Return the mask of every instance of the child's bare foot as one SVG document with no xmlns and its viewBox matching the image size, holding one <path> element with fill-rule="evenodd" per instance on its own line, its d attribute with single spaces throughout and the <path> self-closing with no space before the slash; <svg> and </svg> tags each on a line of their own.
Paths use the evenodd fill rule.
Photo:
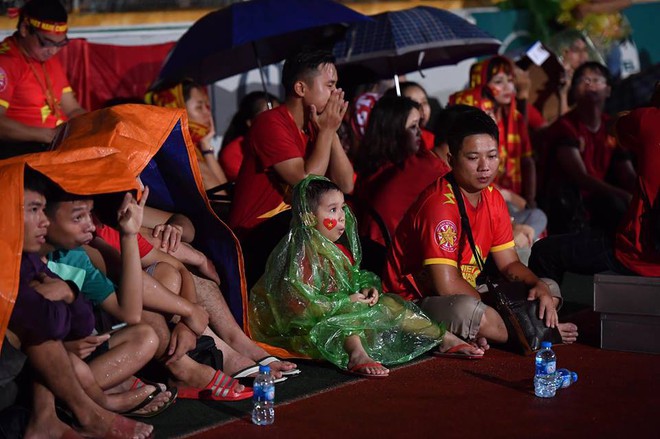
<svg viewBox="0 0 660 439">
<path fill-rule="evenodd" d="M 371 376 L 384 377 L 389 375 L 389 370 L 381 364 L 372 359 L 365 353 L 353 353 L 350 357 L 347 367 L 349 372 L 362 376 Z"/>
<path fill-rule="evenodd" d="M 565 344 L 570 344 L 576 341 L 578 336 L 578 329 L 576 325 L 572 323 L 559 323 L 557 326 L 558 329 L 562 338 L 562 342 Z"/>
</svg>

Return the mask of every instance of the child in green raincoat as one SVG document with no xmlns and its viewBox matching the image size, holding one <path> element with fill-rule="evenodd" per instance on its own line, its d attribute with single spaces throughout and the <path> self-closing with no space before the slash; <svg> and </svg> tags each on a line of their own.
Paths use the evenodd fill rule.
<svg viewBox="0 0 660 439">
<path fill-rule="evenodd" d="M 424 315 L 416 305 L 397 296 L 380 294 L 381 280 L 374 274 L 360 269 L 361 253 L 354 216 L 344 202 L 344 196 L 336 185 L 324 177 L 310 176 L 295 186 L 293 197 L 293 218 L 290 231 L 270 255 L 265 273 L 250 293 L 249 318 L 251 334 L 255 339 L 318 359 L 325 359 L 354 374 L 371 377 L 386 377 L 390 372 L 383 364 L 399 364 L 410 360 L 440 345 L 438 353 L 461 350 L 465 358 L 475 358 L 483 355 L 483 350 L 463 342 Z"/>
</svg>

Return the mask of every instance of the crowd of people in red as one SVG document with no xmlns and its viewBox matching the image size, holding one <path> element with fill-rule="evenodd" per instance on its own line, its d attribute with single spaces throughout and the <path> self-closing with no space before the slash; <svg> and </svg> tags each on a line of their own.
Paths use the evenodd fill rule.
<svg viewBox="0 0 660 439">
<path fill-rule="evenodd" d="M 158 106 L 186 110 L 190 158 L 211 201 L 220 193 L 224 203 L 209 203 L 237 236 L 244 262 L 247 291 L 274 269 L 287 247 L 279 244 L 297 227 L 314 228 L 314 240 L 338 245 L 349 281 L 361 265 L 382 278 L 382 284 L 345 283 L 337 265 L 327 270 L 323 282 L 302 278 L 329 297 L 344 294 L 348 299 L 321 305 L 293 296 L 301 320 L 323 322 L 333 316 L 340 327 L 347 306 L 367 309 L 381 302 L 403 314 L 406 323 L 400 330 L 421 334 L 433 327 L 428 348 L 445 357 L 481 359 L 492 345 L 505 343 L 510 336 L 501 314 L 481 300 L 482 258 L 505 278 L 527 284 L 530 300 L 539 300 L 539 317 L 547 327 L 557 328 L 565 344 L 576 341 L 579 328 L 558 318 L 564 272 L 595 273 L 609 270 L 623 275 L 660 276 L 660 175 L 656 171 L 659 154 L 660 86 L 646 106 L 615 117 L 603 111 L 613 84 L 608 69 L 581 52 L 569 57 L 570 47 L 564 57 L 570 80 L 558 93 L 567 100 L 556 120 L 546 120 L 528 99 L 526 72 L 505 56 L 494 56 L 472 65 L 467 88 L 452 95 L 446 108 L 433 111 L 422 85 L 402 81 L 400 96 L 392 89 L 380 94 L 378 84 L 362 84 L 348 101 L 330 52 L 308 48 L 285 60 L 282 76 L 283 100 L 258 91 L 245 96 L 225 136 L 217 159 L 212 140 L 216 134 L 205 86 L 189 81 L 148 92 L 142 111 Z M 16 32 L 0 43 L 0 153 L 2 173 L 21 165 L 23 240 L 19 279 L 13 299 L 2 304 L 10 310 L 0 358 L 0 437 L 71 437 L 146 438 L 154 434 L 152 425 L 131 419 L 159 415 L 178 398 L 235 401 L 251 397 L 250 381 L 261 364 L 269 364 L 277 383 L 301 372 L 294 363 L 271 355 L 276 351 L 292 358 L 325 357 L 322 351 L 298 351 L 290 344 L 270 347 L 250 338 L 229 311 L 216 266 L 191 243 L 196 232 L 189 218 L 149 207 L 149 187 L 127 193 L 120 204 L 69 191 L 29 166 L 36 160 L 48 160 L 52 143 L 66 131 L 67 121 L 84 114 L 55 55 L 67 42 L 67 13 L 57 1 L 30 0 L 21 11 Z M 346 370 L 362 376 L 383 378 L 389 373 L 384 360 L 353 332 L 345 336 Z M 295 190 L 315 176 L 325 176 L 332 184 L 310 199 L 309 213 L 295 208 Z M 201 361 L 194 355 L 204 336 L 211 338 L 220 355 L 220 364 Z M 342 243 L 348 233 L 347 210 L 354 210 L 362 252 Z M 414 311 L 432 323 L 421 330 L 399 304 L 401 299 L 415 303 Z M 153 382 L 143 368 L 153 361 L 165 372 L 167 383 Z M 56 398 L 76 421 L 67 425 L 56 413 Z M 271 315 L 269 320 L 295 325 L 296 316 Z M 1 224 L 2 235 L 16 235 L 15 223 Z M 125 173 L 107 178 L 140 178 L 127 168 Z M 467 223 L 462 218 L 457 199 L 465 201 Z M 309 257 L 322 247 L 303 246 Z M 474 246 L 468 242 L 466 223 L 474 236 Z"/>
</svg>

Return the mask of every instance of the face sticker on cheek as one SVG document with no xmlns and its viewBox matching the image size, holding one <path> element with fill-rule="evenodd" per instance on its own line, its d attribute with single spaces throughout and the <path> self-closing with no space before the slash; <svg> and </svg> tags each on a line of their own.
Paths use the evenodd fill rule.
<svg viewBox="0 0 660 439">
<path fill-rule="evenodd" d="M 337 220 L 336 219 L 326 218 L 323 220 L 323 224 L 327 230 L 331 230 L 335 228 L 337 224 Z"/>
</svg>

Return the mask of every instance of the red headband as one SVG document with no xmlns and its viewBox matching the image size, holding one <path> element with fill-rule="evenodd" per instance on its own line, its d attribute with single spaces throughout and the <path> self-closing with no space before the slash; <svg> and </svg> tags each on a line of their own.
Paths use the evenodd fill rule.
<svg viewBox="0 0 660 439">
<path fill-rule="evenodd" d="M 29 25 L 37 29 L 57 34 L 63 34 L 67 32 L 68 26 L 66 22 L 52 22 L 39 20 L 35 18 L 26 15 L 25 19 Z"/>
</svg>

